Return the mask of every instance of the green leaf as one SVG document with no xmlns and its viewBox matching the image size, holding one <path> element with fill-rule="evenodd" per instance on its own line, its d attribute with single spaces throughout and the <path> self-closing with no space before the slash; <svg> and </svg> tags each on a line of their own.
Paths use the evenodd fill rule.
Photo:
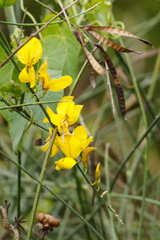
<svg viewBox="0 0 160 240">
<path fill-rule="evenodd" d="M 85 5 L 85 9 L 87 9 L 92 6 L 93 6 L 98 3 L 101 2 L 94 10 L 87 13 L 86 16 L 87 20 L 93 24 L 90 25 L 102 25 L 106 26 L 110 25 L 112 21 L 111 22 L 112 5 L 110 1 L 100 0 L 102 1 L 96 0 L 92 0 L 91 5 L 88 0 Z"/>
<path fill-rule="evenodd" d="M 13 64 L 9 61 L 1 68 L 0 69 L 0 90 L 1 88 L 1 87 L 5 86 L 11 79 L 13 68 Z M 3 49 L 1 45 L 0 46 L 0 64 L 4 62 L 4 60 L 8 57 Z"/>
<path fill-rule="evenodd" d="M 24 131 L 25 125 L 27 121 L 26 119 L 22 117 L 16 112 L 11 111 L 7 110 L 4 110 L 0 112 L 4 117 L 8 123 L 9 127 L 9 132 L 11 137 L 12 143 L 12 147 L 14 152 L 17 152 L 17 150 L 21 151 L 22 137 Z M 2 107 L 6 105 L 0 102 L 0 107 Z"/>
<path fill-rule="evenodd" d="M 11 6 L 12 5 L 16 4 L 17 0 L 0 0 L 0 8 L 7 7 Z"/>
<path fill-rule="evenodd" d="M 65 23 L 58 25 L 60 24 L 51 25 L 46 29 L 42 32 L 43 38 L 42 42 L 43 48 L 43 58 L 48 61 L 48 68 L 51 69 L 57 70 L 62 72 L 62 75 L 70 75 L 74 80 L 77 75 L 78 65 L 78 57 L 80 49 L 80 45 L 77 41 L 73 33 L 71 32 L 66 23 Z M 46 22 L 50 19 L 46 18 L 45 20 Z M 49 17 L 53 17 L 53 15 Z"/>
</svg>

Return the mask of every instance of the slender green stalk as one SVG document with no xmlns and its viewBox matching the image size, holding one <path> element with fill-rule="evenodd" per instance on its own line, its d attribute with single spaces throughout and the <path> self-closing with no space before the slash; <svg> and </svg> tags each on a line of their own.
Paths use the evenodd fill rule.
<svg viewBox="0 0 160 240">
<path fill-rule="evenodd" d="M 21 170 L 25 173 L 32 179 L 39 184 L 44 188 L 52 195 L 57 199 L 63 204 L 71 210 L 77 217 L 81 219 L 83 223 L 87 225 L 95 234 L 97 236 L 102 240 L 106 240 L 94 229 L 96 228 L 92 227 L 88 221 L 84 218 L 74 209 L 64 200 L 55 193 L 48 187 L 42 183 L 28 172 L 26 169 L 21 166 L 15 161 L 13 160 L 0 150 L 0 154 L 1 154 L 12 163 L 16 166 L 21 168 Z"/>
<path fill-rule="evenodd" d="M 158 79 L 158 75 L 160 67 L 160 49 L 156 60 L 154 71 L 152 76 L 153 82 L 152 80 L 152 84 L 150 84 L 150 87 L 148 93 L 148 99 L 151 100 L 152 100 L 152 99 L 156 85 Z"/>
<path fill-rule="evenodd" d="M 155 125 L 157 124 L 160 119 L 160 113 L 159 113 L 149 126 L 147 130 L 137 142 L 130 152 L 127 156 L 124 161 L 120 166 L 114 179 L 112 183 L 111 182 L 110 192 L 112 192 L 114 186 L 122 170 L 125 166 L 128 161 L 129 161 L 131 157 L 134 153 L 138 147 L 141 143 L 146 137 L 150 132 Z"/>
<path fill-rule="evenodd" d="M 139 196 L 125 194 L 111 193 L 111 196 L 115 198 L 124 198 L 137 201 L 142 201 L 143 197 Z M 154 204 L 160 206 L 160 201 L 148 198 L 145 198 L 145 201 L 148 203 Z"/>
<path fill-rule="evenodd" d="M 16 19 L 14 9 L 14 7 L 12 6 L 8 7 L 5 7 L 4 9 L 6 20 L 12 23 L 16 23 Z M 12 25 L 8 26 L 9 31 L 10 35 L 14 32 L 16 28 L 16 24 L 14 25 Z"/>
<path fill-rule="evenodd" d="M 15 108 L 27 106 L 31 106 L 45 104 L 53 103 L 66 102 L 64 101 L 59 101 L 53 100 L 51 101 L 44 101 L 43 103 L 43 101 L 31 103 L 27 103 L 14 105 L 10 105 L 5 107 L 1 107 L 0 110 L 0 111 L 3 110 Z M 1 99 L 0 97 L 0 101 L 3 101 Z"/>
<path fill-rule="evenodd" d="M 109 172 L 109 152 L 108 154 L 109 148 L 109 144 L 106 144 L 105 153 L 105 167 L 104 165 L 105 169 L 106 183 L 106 187 L 108 191 L 110 185 Z M 117 236 L 116 234 L 113 218 L 113 214 L 112 216 L 111 212 L 109 212 L 110 222 L 112 237 L 113 240 L 117 240 Z M 110 205 L 111 205 L 111 202 L 110 193 L 107 193 L 107 200 Z"/>
<path fill-rule="evenodd" d="M 22 0 L 20 0 L 20 3 L 22 11 L 31 19 L 34 24 L 37 24 L 36 20 L 35 19 L 31 13 L 27 11 L 28 10 L 24 8 L 24 1 Z M 39 29 L 40 28 L 36 25 L 35 25 L 37 32 Z M 40 31 L 39 33 L 39 37 L 42 38 Z"/>
<path fill-rule="evenodd" d="M 38 204 L 39 200 L 40 193 L 44 177 L 48 161 L 51 152 L 52 146 L 56 137 L 57 132 L 57 128 L 55 128 L 54 132 L 51 139 L 49 148 L 48 149 L 45 157 L 44 162 L 42 167 L 40 176 L 39 181 L 35 195 L 33 206 L 31 214 L 30 224 L 27 236 L 27 240 L 30 240 L 31 235 L 34 222 L 34 220 Z"/>
<path fill-rule="evenodd" d="M 17 176 L 17 219 L 19 219 L 21 215 L 21 169 L 22 168 L 18 167 Z M 18 149 L 18 163 L 21 167 L 21 153 Z"/>
<path fill-rule="evenodd" d="M 122 225 L 125 225 L 121 219 L 119 218 L 118 214 L 116 214 L 115 210 L 103 199 L 96 188 L 89 180 L 78 164 L 76 164 L 76 166 L 86 181 L 94 191 L 99 200 L 108 208 L 111 213 L 112 211 L 112 213 Z"/>
<path fill-rule="evenodd" d="M 73 84 L 69 93 L 69 96 L 73 96 L 72 95 L 77 85 L 81 75 L 82 75 L 83 72 L 88 62 L 88 60 L 86 60 L 80 70 Z"/>
<path fill-rule="evenodd" d="M 58 0 L 58 2 L 62 10 L 65 17 L 66 23 L 67 21 L 68 26 L 72 32 L 72 28 L 67 15 L 65 10 L 64 9 L 63 5 L 61 1 L 62 0 Z"/>
<path fill-rule="evenodd" d="M 85 219 L 86 215 L 86 208 L 84 202 L 83 191 L 81 186 L 81 182 L 78 177 L 77 175 L 77 171 L 74 171 L 74 176 L 76 183 L 76 188 L 79 202 L 81 209 L 82 215 Z M 88 240 L 91 240 L 91 238 L 88 226 L 85 225 L 85 229 L 86 235 Z"/>
</svg>

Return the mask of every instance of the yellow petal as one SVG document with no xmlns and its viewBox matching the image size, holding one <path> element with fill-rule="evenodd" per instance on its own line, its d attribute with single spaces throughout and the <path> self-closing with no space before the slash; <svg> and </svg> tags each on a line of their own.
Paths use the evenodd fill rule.
<svg viewBox="0 0 160 240">
<path fill-rule="evenodd" d="M 82 154 L 82 159 L 83 163 L 84 163 L 88 161 L 88 159 L 90 152 L 94 151 L 96 149 L 93 147 L 88 147 L 90 148 L 86 148 Z"/>
<path fill-rule="evenodd" d="M 72 108 L 72 110 L 74 106 L 73 99 L 75 97 L 71 96 L 66 96 L 64 97 L 60 100 L 65 102 L 62 102 L 58 103 L 57 110 L 58 115 L 63 119 L 65 119 L 67 113 L 69 108 Z"/>
<path fill-rule="evenodd" d="M 87 131 L 84 126 L 79 126 L 74 129 L 74 134 L 79 140 L 83 140 L 87 139 L 88 135 Z"/>
<path fill-rule="evenodd" d="M 81 143 L 74 135 L 70 134 L 67 133 L 62 136 L 58 138 L 57 142 L 57 146 L 59 147 L 66 157 L 70 157 L 74 159 L 76 159 L 79 155 L 81 152 Z"/>
<path fill-rule="evenodd" d="M 95 174 L 95 178 L 97 182 L 100 177 L 100 164 L 99 162 L 96 168 Z"/>
<path fill-rule="evenodd" d="M 50 80 L 50 77 L 48 73 L 47 72 L 47 66 L 48 64 L 46 60 L 45 62 L 41 67 L 39 73 L 40 71 L 40 75 L 37 77 L 40 78 L 42 83 L 43 87 L 44 90 L 48 90 L 48 86 L 47 85 Z"/>
<path fill-rule="evenodd" d="M 41 67 L 39 71 L 41 75 L 45 74 L 46 73 L 48 64 L 46 60 L 43 65 Z"/>
<path fill-rule="evenodd" d="M 31 82 L 30 81 L 29 76 L 27 71 L 25 67 L 20 73 L 19 76 L 19 80 L 23 83 Z"/>
<path fill-rule="evenodd" d="M 62 77 L 58 79 L 54 79 L 50 80 L 46 86 L 46 88 L 50 90 L 51 91 L 55 91 L 53 92 L 59 91 L 69 86 L 72 82 L 72 78 L 69 76 L 66 76 Z"/>
<path fill-rule="evenodd" d="M 35 77 L 35 71 L 32 65 L 29 69 L 29 74 L 30 84 L 30 88 L 33 88 L 35 85 L 36 80 Z"/>
<path fill-rule="evenodd" d="M 35 80 L 36 82 L 35 75 L 35 71 L 33 67 L 34 66 L 32 66 L 28 68 L 28 72 L 26 67 L 20 72 L 19 76 L 19 80 L 24 83 L 30 82 L 30 88 L 34 87 L 35 85 Z"/>
<path fill-rule="evenodd" d="M 71 111 L 67 114 L 68 116 L 68 124 L 71 125 L 75 123 L 75 121 L 76 123 L 78 119 L 81 111 L 83 107 L 83 105 L 75 105 L 72 111 L 71 113 Z"/>
<path fill-rule="evenodd" d="M 84 151 L 93 140 L 93 137 L 92 136 L 87 139 L 82 141 L 81 140 L 82 146 L 82 151 Z"/>
<path fill-rule="evenodd" d="M 58 130 L 61 134 L 61 127 L 63 123 L 62 120 L 58 115 L 59 114 L 56 114 L 52 111 L 50 107 L 47 106 L 47 112 L 49 116 L 51 121 L 54 125 L 58 127 Z"/>
<path fill-rule="evenodd" d="M 50 142 L 47 142 L 46 144 L 41 147 L 41 150 L 45 152 L 46 152 L 49 147 Z"/>
<path fill-rule="evenodd" d="M 49 121 L 47 117 L 43 120 L 43 123 L 48 123 Z"/>
<path fill-rule="evenodd" d="M 63 158 L 58 161 L 55 162 L 56 166 L 55 168 L 56 170 L 65 169 L 70 169 L 77 163 L 73 158 L 67 157 L 65 158 Z"/>
<path fill-rule="evenodd" d="M 95 178 L 98 189 L 98 191 L 101 183 L 100 176 L 100 163 L 99 163 L 96 168 L 95 174 Z"/>
<path fill-rule="evenodd" d="M 24 64 L 27 64 L 25 65 L 29 66 L 36 63 L 40 58 L 42 54 L 43 48 L 42 50 L 42 46 L 40 42 L 37 38 L 33 38 L 19 50 L 17 54 L 18 59 Z"/>
<path fill-rule="evenodd" d="M 52 149 L 52 151 L 51 156 L 52 156 L 56 155 L 59 150 L 55 144 L 53 144 Z"/>
</svg>

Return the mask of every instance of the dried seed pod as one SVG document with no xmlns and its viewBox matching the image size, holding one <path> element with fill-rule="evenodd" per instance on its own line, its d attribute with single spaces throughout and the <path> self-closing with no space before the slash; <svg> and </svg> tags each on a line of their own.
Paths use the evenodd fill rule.
<svg viewBox="0 0 160 240">
<path fill-rule="evenodd" d="M 126 53 L 134 52 L 139 54 L 142 52 L 132 50 L 130 49 L 125 48 L 118 44 L 113 42 L 110 40 L 101 35 L 96 32 L 92 31 L 88 31 L 90 34 L 98 40 L 100 41 L 109 47 L 117 51 L 122 52 L 128 52 Z"/>
<path fill-rule="evenodd" d="M 96 44 L 94 45 L 98 47 L 101 52 L 107 64 L 113 79 L 114 84 L 117 94 L 118 101 L 119 105 L 120 112 L 123 118 L 125 117 L 126 113 L 125 101 L 124 96 L 123 90 L 121 86 L 119 78 L 116 70 L 110 58 L 106 52 L 100 45 Z"/>
<path fill-rule="evenodd" d="M 45 218 L 44 223 L 46 224 L 47 223 L 52 227 L 58 227 L 60 223 L 60 221 L 54 217 L 48 214 L 45 214 Z"/>
<path fill-rule="evenodd" d="M 46 228 L 53 227 L 58 227 L 60 223 L 60 221 L 56 218 L 49 214 L 39 213 L 37 213 L 36 217 L 39 223 L 42 223 Z"/>
<path fill-rule="evenodd" d="M 101 66 L 93 56 L 88 50 L 86 44 L 84 40 L 78 31 L 73 31 L 73 32 L 75 35 L 77 39 L 81 45 L 83 49 L 88 60 L 88 61 L 92 67 L 97 73 L 101 75 L 105 75 L 105 72 Z"/>
<path fill-rule="evenodd" d="M 38 222 L 43 223 L 45 219 L 45 214 L 43 213 L 38 213 L 37 212 L 36 217 L 38 221 Z"/>
<path fill-rule="evenodd" d="M 140 38 L 125 30 L 118 28 L 113 27 L 99 26 L 78 26 L 80 27 L 86 30 L 86 31 L 90 31 L 95 30 L 101 31 L 113 34 L 116 34 L 122 36 L 133 38 L 141 41 L 146 44 L 151 46 L 152 47 L 154 46 L 148 41 L 144 39 Z"/>
</svg>

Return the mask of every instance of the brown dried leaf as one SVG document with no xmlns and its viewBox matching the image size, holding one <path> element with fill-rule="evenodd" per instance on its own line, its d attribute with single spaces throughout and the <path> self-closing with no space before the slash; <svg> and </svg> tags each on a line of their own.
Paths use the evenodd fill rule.
<svg viewBox="0 0 160 240">
<path fill-rule="evenodd" d="M 105 75 L 105 72 L 101 66 L 93 56 L 88 50 L 86 44 L 84 40 L 78 31 L 73 31 L 73 32 L 75 35 L 77 39 L 80 43 L 85 53 L 88 60 L 92 67 L 97 73 L 101 75 Z"/>
<path fill-rule="evenodd" d="M 100 41 L 109 47 L 117 51 L 122 52 L 135 52 L 140 54 L 142 52 L 132 50 L 125 48 L 120 45 L 115 43 L 101 35 L 96 32 L 92 31 L 88 31 L 90 34 L 98 40 Z"/>
<path fill-rule="evenodd" d="M 79 26 L 82 28 L 86 30 L 86 31 L 90 31 L 95 30 L 106 32 L 112 34 L 116 34 L 122 36 L 133 38 L 137 39 L 148 45 L 150 45 L 152 47 L 154 46 L 148 41 L 144 39 L 140 38 L 135 35 L 134 35 L 129 32 L 125 30 L 113 27 L 99 26 Z"/>
<path fill-rule="evenodd" d="M 114 85 L 116 89 L 118 99 L 119 107 L 122 117 L 124 118 L 126 114 L 126 111 L 125 102 L 123 90 L 121 86 L 119 78 L 115 68 L 110 58 L 103 48 L 100 45 L 96 44 L 95 45 L 101 52 L 107 64 L 111 74 L 113 78 Z"/>
</svg>

